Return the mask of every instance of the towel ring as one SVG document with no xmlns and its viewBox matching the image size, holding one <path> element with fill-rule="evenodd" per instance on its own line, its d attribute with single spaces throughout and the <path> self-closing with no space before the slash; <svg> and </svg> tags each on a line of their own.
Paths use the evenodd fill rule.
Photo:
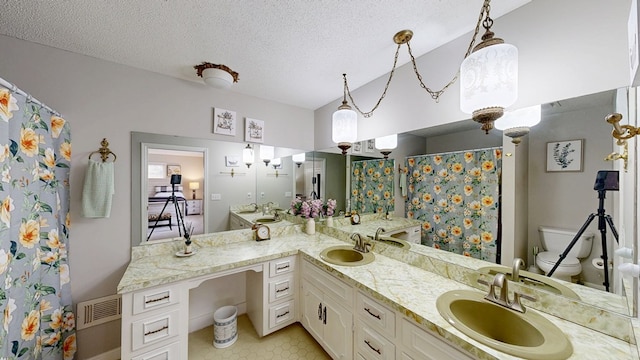
<svg viewBox="0 0 640 360">
<path fill-rule="evenodd" d="M 99 154 L 101 158 L 102 162 L 106 162 L 110 154 L 111 155 L 113 156 L 113 162 L 115 162 L 117 158 L 117 157 L 108 147 L 109 144 L 105 137 L 101 142 L 101 146 L 99 150 L 92 152 L 89 156 L 89 160 L 95 154 Z"/>
</svg>

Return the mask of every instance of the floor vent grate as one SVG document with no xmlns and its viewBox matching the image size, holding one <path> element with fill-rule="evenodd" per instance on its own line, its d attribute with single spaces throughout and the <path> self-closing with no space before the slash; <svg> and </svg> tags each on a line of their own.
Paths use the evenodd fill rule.
<svg viewBox="0 0 640 360">
<path fill-rule="evenodd" d="M 76 312 L 77 318 L 77 328 L 78 330 L 115 320 L 121 318 L 122 304 L 121 295 L 117 294 L 100 298 L 78 303 Z"/>
</svg>

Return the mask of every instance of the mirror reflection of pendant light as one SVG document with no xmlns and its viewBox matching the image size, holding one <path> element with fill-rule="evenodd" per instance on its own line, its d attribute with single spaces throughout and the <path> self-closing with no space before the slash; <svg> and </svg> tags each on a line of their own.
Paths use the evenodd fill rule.
<svg viewBox="0 0 640 360">
<path fill-rule="evenodd" d="M 274 169 L 276 169 L 280 167 L 282 163 L 281 158 L 276 158 L 271 161 L 271 165 L 272 165 Z"/>
<path fill-rule="evenodd" d="M 299 153 L 301 154 L 296 154 L 292 156 L 292 158 L 293 162 L 297 165 L 298 169 L 305 161 L 305 153 Z"/>
<path fill-rule="evenodd" d="M 350 148 L 352 143 L 356 141 L 357 137 L 357 113 L 347 104 L 346 97 L 347 92 L 346 79 L 346 74 L 343 74 L 344 82 L 344 92 L 342 104 L 338 108 L 338 110 L 333 113 L 332 120 L 332 138 L 333 142 L 337 143 L 339 148 L 342 150 L 342 154 L 346 155 L 347 150 Z"/>
<path fill-rule="evenodd" d="M 387 159 L 389 154 L 397 147 L 397 133 L 392 135 L 385 136 L 383 137 L 375 138 L 375 148 L 379 150 L 381 154 L 383 154 L 385 159 Z"/>
<path fill-rule="evenodd" d="M 229 89 L 233 83 L 237 83 L 239 79 L 239 74 L 231 69 L 226 65 L 203 62 L 202 64 L 194 66 L 197 71 L 197 76 L 202 77 L 205 84 L 218 89 Z"/>
<path fill-rule="evenodd" d="M 539 123 L 541 120 L 541 104 L 512 111 L 505 112 L 503 116 L 495 121 L 495 129 L 502 130 L 504 135 L 512 138 L 512 143 L 516 144 L 516 146 L 521 143 L 521 137 L 527 135 L 532 127 Z"/>
<path fill-rule="evenodd" d="M 493 122 L 502 116 L 505 108 L 511 105 L 516 101 L 518 94 L 518 50 L 514 45 L 506 44 L 499 38 L 494 38 L 494 34 L 490 29 L 494 23 L 489 14 L 489 0 L 484 0 L 483 11 L 486 16 L 482 23 L 485 30 L 482 40 L 464 60 L 460 68 L 460 102 L 461 110 L 468 114 L 472 114 L 472 119 L 482 125 L 481 129 L 488 133 L 493 127 Z"/>
<path fill-rule="evenodd" d="M 265 164 L 267 167 L 274 157 L 274 146 L 262 145 L 260 147 L 260 158 Z"/>
<path fill-rule="evenodd" d="M 254 158 L 254 153 L 253 149 L 250 144 L 246 144 L 248 145 L 243 149 L 243 161 L 247 166 L 247 168 L 251 168 L 250 167 L 254 162 L 255 156 Z"/>
</svg>

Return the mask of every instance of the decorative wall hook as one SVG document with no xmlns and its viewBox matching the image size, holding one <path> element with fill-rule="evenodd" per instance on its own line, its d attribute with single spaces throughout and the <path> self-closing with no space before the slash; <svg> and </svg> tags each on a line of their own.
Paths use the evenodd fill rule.
<svg viewBox="0 0 640 360">
<path fill-rule="evenodd" d="M 614 152 L 608 155 L 603 159 L 606 161 L 613 161 L 617 160 L 622 159 L 624 163 L 623 167 L 625 172 L 627 172 L 628 158 L 628 144 L 626 140 L 618 140 L 618 145 L 624 146 L 623 147 L 623 153 L 621 154 Z M 619 143 L 622 142 L 622 144 Z"/>
<path fill-rule="evenodd" d="M 620 113 L 613 113 L 606 116 L 605 120 L 613 126 L 612 136 L 617 139 L 618 145 L 622 145 L 622 143 L 640 133 L 640 128 L 629 125 L 620 125 L 619 123 L 623 117 Z"/>
</svg>

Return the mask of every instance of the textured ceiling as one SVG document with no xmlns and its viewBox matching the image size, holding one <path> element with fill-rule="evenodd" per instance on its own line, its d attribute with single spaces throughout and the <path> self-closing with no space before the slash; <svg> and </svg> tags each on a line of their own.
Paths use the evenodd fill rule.
<svg viewBox="0 0 640 360">
<path fill-rule="evenodd" d="M 392 63 L 395 46 L 391 38 L 398 30 L 413 29 L 414 35 L 411 46 L 415 56 L 421 55 L 472 30 L 475 25 L 483 0 L 381 0 L 377 1 L 313 0 L 237 0 L 233 1 L 191 0 L 46 0 L 8 1 L 4 0 L 0 14 L 0 34 L 13 37 L 187 80 L 200 81 L 192 67 L 204 61 L 225 64 L 240 74 L 240 81 L 232 87 L 231 91 L 315 110 L 342 95 L 341 73 L 349 74 L 350 87 L 354 89 L 388 72 Z M 490 13 L 494 19 L 526 3 L 531 0 L 493 0 Z M 403 64 L 409 60 L 404 56 L 398 62 Z"/>
</svg>

